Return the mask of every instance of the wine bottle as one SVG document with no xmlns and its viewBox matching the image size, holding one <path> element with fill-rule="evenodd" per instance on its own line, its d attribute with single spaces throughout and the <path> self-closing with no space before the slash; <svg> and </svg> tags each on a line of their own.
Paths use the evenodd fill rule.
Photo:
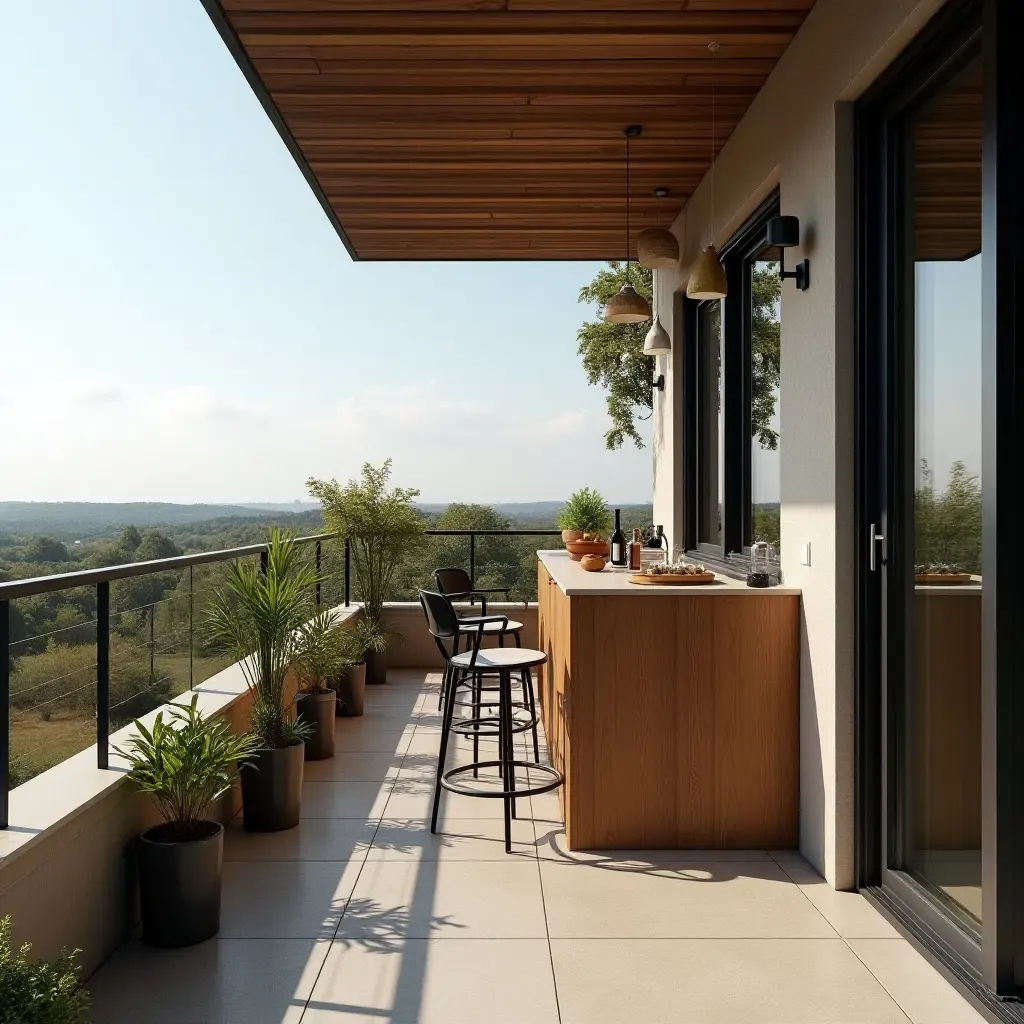
<svg viewBox="0 0 1024 1024">
<path fill-rule="evenodd" d="M 615 527 L 611 539 L 611 562 L 613 566 L 625 567 L 627 563 L 627 550 L 625 537 L 621 529 L 620 518 L 620 509 L 615 509 Z"/>
<path fill-rule="evenodd" d="M 634 571 L 639 571 L 641 568 L 641 536 L 639 528 L 633 529 L 633 538 L 632 542 L 629 546 L 629 568 Z"/>
</svg>

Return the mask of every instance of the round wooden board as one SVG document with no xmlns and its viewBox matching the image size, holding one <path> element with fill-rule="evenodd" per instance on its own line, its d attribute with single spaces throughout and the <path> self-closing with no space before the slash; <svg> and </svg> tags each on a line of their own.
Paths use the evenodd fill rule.
<svg viewBox="0 0 1024 1024">
<path fill-rule="evenodd" d="M 959 586 L 968 585 L 975 582 L 970 574 L 938 574 L 931 573 L 927 574 L 915 574 L 915 584 L 923 586 Z"/>
<path fill-rule="evenodd" d="M 700 575 L 674 574 L 663 574 L 654 575 L 632 574 L 629 582 L 640 585 L 665 586 L 671 585 L 680 586 L 693 586 L 704 585 L 715 582 L 716 578 L 714 573 L 705 573 Z"/>
</svg>

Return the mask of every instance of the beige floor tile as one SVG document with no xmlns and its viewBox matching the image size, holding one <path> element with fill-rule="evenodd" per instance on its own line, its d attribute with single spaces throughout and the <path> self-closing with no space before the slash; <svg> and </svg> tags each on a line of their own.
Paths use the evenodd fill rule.
<svg viewBox="0 0 1024 1024">
<path fill-rule="evenodd" d="M 403 768 L 396 780 L 384 813 L 387 817 L 395 819 L 430 818 L 435 788 L 435 778 L 420 770 L 408 771 Z M 447 819 L 504 819 L 503 800 L 494 798 L 474 797 L 442 790 L 440 814 Z M 482 770 L 478 784 L 481 789 L 499 790 L 501 783 L 494 771 Z M 517 800 L 517 815 L 526 820 L 532 817 L 530 798 L 525 797 Z M 447 768 L 454 767 L 450 761 Z M 524 778 L 520 783 L 525 786 Z"/>
<path fill-rule="evenodd" d="M 304 780 L 309 781 L 322 780 L 379 782 L 397 776 L 399 770 L 402 766 L 404 755 L 395 752 L 381 751 L 370 752 L 366 751 L 337 750 L 334 757 L 319 761 L 306 762 L 304 766 Z"/>
<path fill-rule="evenodd" d="M 342 861 L 363 858 L 368 850 L 377 828 L 377 819 L 341 818 L 304 818 L 295 828 L 273 833 L 247 833 L 237 821 L 225 832 L 224 861 L 298 861 Z"/>
<path fill-rule="evenodd" d="M 405 938 L 542 938 L 546 933 L 537 864 L 533 861 L 510 859 L 500 862 L 474 861 L 365 861 L 337 937 L 365 941 Z"/>
<path fill-rule="evenodd" d="M 320 780 L 306 780 L 303 785 L 301 813 L 303 818 L 356 818 L 366 820 L 382 817 L 394 779 L 381 782 L 352 782 Z"/>
<path fill-rule="evenodd" d="M 399 718 L 369 722 L 364 718 L 339 719 L 336 726 L 336 752 L 347 751 L 381 752 L 404 754 L 408 748 L 415 731 L 415 721 Z"/>
<path fill-rule="evenodd" d="M 904 938 L 892 939 L 855 939 L 848 942 L 851 948 L 915 1024 L 982 1024 L 985 1020 L 949 982 L 920 954 Z"/>
<path fill-rule="evenodd" d="M 360 872 L 362 861 L 334 862 L 309 861 L 297 862 L 234 861 L 224 864 L 221 937 L 229 938 L 331 938 Z"/>
<path fill-rule="evenodd" d="M 513 848 L 511 853 L 505 853 L 503 819 L 441 819 L 438 834 L 431 834 L 427 819 L 412 819 L 396 820 L 385 817 L 377 830 L 368 855 L 372 860 L 477 860 L 536 859 L 535 842 L 532 820 L 517 820 L 512 823 Z"/>
<path fill-rule="evenodd" d="M 121 948 L 89 982 L 93 1002 L 90 1017 L 96 1024 L 259 1024 L 297 1024 L 331 943 L 304 939 L 225 939 L 221 937 L 183 950 L 154 950 L 134 941 Z"/>
<path fill-rule="evenodd" d="M 840 939 L 817 940 L 552 940 L 552 951 L 562 1024 L 623 1024 L 628 1021 L 649 1024 L 908 1024 L 905 1015 Z"/>
<path fill-rule="evenodd" d="M 558 1015 L 546 940 L 407 940 L 385 949 L 335 942 L 316 986 L 302 1024 L 462 1024 L 558 1024 Z"/>
<path fill-rule="evenodd" d="M 682 865 L 657 865 L 640 871 L 586 864 L 559 864 L 544 860 L 540 861 L 549 929 L 552 937 L 693 938 L 835 938 L 834 930 L 772 861 L 736 862 L 711 859 Z"/>
<path fill-rule="evenodd" d="M 772 856 L 800 888 L 803 893 L 839 934 L 844 938 L 899 938 L 899 932 L 859 893 L 837 891 L 822 878 L 800 854 L 793 851 L 773 852 Z"/>
<path fill-rule="evenodd" d="M 700 864 L 710 862 L 771 863 L 772 859 L 765 850 L 679 850 L 675 849 L 631 850 L 571 851 L 567 849 L 564 825 L 541 819 L 535 821 L 538 855 L 543 859 L 561 863 L 590 863 L 613 867 L 641 867 L 663 864 Z"/>
</svg>

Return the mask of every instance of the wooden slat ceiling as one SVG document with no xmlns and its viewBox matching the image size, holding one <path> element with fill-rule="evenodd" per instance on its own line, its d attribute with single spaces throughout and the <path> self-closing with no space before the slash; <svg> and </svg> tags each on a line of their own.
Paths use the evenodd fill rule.
<svg viewBox="0 0 1024 1024">
<path fill-rule="evenodd" d="M 633 239 L 644 226 L 669 226 L 708 169 L 712 153 L 728 138 L 812 7 L 815 0 L 204 0 L 207 9 L 288 143 L 354 257 L 361 259 L 607 259 L 624 257 L 624 126 L 641 123 L 644 135 L 632 144 Z M 716 131 L 712 141 L 712 40 L 721 43 L 715 63 Z M 664 200 L 652 197 L 656 186 L 671 190 Z"/>
</svg>

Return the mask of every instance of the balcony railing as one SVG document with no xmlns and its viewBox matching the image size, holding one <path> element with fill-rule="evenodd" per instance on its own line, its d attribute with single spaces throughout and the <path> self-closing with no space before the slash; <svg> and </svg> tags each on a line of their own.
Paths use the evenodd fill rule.
<svg viewBox="0 0 1024 1024">
<path fill-rule="evenodd" d="M 223 578 L 223 565 L 253 556 L 266 568 L 267 544 L 252 545 L 0 583 L 0 829 L 8 826 L 8 792 L 28 774 L 36 774 L 89 745 L 94 729 L 98 768 L 107 769 L 112 722 L 115 729 L 194 686 L 227 665 L 223 654 L 197 641 L 196 616 Z M 431 570 L 440 565 L 463 565 L 475 580 L 482 547 L 484 568 L 496 571 L 493 550 L 487 558 L 486 540 L 560 536 L 556 530 L 428 530 L 427 537 L 438 539 L 417 554 L 417 562 L 407 565 L 394 597 L 413 598 L 415 589 L 433 585 Z M 353 586 L 351 545 L 327 533 L 296 539 L 295 543 L 310 549 L 310 560 L 319 572 L 312 600 L 317 605 L 348 605 L 359 596 Z M 64 622 L 58 606 L 53 629 L 15 631 L 14 601 L 45 600 L 67 592 L 81 592 L 63 608 L 76 621 Z M 521 577 L 511 588 L 522 601 L 536 595 Z M 488 579 L 487 586 L 507 586 L 509 580 Z M 466 538 L 465 549 L 445 541 Z M 33 748 L 30 735 L 43 733 Z M 506 558 L 526 553 L 504 551 Z"/>
</svg>

